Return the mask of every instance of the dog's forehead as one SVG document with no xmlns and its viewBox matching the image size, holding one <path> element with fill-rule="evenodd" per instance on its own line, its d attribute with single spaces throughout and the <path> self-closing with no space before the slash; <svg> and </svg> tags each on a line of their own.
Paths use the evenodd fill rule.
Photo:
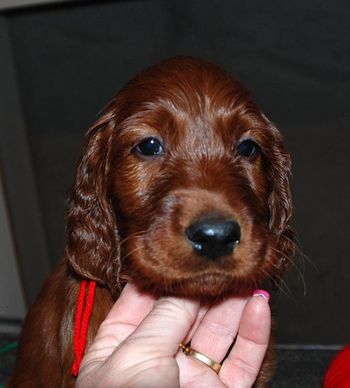
<svg viewBox="0 0 350 388">
<path fill-rule="evenodd" d="M 210 142 L 215 138 L 225 140 L 224 121 L 237 122 L 244 118 L 241 112 L 251 112 L 257 110 L 249 92 L 245 89 L 241 83 L 233 78 L 217 66 L 204 61 L 191 58 L 176 58 L 152 67 L 134 78 L 121 92 L 117 98 L 119 105 L 124 113 L 124 121 L 133 127 L 148 126 L 152 127 L 162 135 L 180 136 L 183 142 L 185 138 L 195 142 L 197 134 L 202 140 L 210 138 Z"/>
<path fill-rule="evenodd" d="M 228 107 L 233 104 L 245 101 L 249 103 L 251 99 L 249 93 L 239 81 L 235 79 L 219 67 L 215 65 L 202 60 L 191 58 L 175 58 L 153 66 L 138 75 L 127 84 L 120 93 L 128 103 L 133 102 L 139 110 L 140 106 L 148 104 L 162 104 L 170 109 L 194 115 L 207 110 L 213 111 Z"/>
</svg>

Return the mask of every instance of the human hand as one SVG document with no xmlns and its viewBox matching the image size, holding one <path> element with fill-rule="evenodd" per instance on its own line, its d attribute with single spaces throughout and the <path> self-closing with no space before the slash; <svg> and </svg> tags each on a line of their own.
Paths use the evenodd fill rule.
<svg viewBox="0 0 350 388">
<path fill-rule="evenodd" d="M 200 306 L 199 302 L 175 297 L 163 297 L 157 300 L 151 295 L 139 293 L 133 285 L 127 284 L 122 293 L 100 328 L 95 339 L 83 359 L 76 386 L 77 388 L 116 387 L 212 387 L 252 387 L 260 368 L 268 345 L 271 322 L 269 305 L 263 297 L 242 298 L 230 297 L 211 307 Z M 215 373 L 209 366 L 191 357 L 185 355 L 179 348 L 179 343 L 191 343 L 191 348 L 218 362 L 223 360 L 236 337 L 235 344 L 223 362 L 219 374 Z"/>
</svg>

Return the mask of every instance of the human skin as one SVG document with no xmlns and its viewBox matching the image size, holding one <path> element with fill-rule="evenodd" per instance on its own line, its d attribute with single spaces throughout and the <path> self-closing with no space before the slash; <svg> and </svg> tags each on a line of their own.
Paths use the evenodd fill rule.
<svg viewBox="0 0 350 388">
<path fill-rule="evenodd" d="M 153 295 L 141 293 L 131 284 L 127 284 L 119 298 L 102 324 L 94 341 L 84 357 L 77 382 L 76 388 L 117 387 L 212 387 L 252 387 L 258 374 L 268 346 L 271 323 L 270 309 L 266 299 L 259 292 L 257 297 L 246 298 L 230 297 L 213 306 L 201 306 L 198 301 L 175 297 L 163 297 L 157 300 Z M 206 365 L 184 354 L 178 347 L 180 342 L 187 343 L 191 341 L 191 347 L 218 362 L 222 362 L 236 337 L 235 343 L 223 363 L 218 375 Z"/>
</svg>

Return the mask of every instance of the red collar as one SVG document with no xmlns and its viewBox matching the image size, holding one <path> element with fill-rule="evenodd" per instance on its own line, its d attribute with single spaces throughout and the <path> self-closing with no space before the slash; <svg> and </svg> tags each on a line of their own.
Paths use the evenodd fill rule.
<svg viewBox="0 0 350 388">
<path fill-rule="evenodd" d="M 74 351 L 74 361 L 72 367 L 72 374 L 75 378 L 78 375 L 81 362 L 85 352 L 88 331 L 90 318 L 92 313 L 95 294 L 96 282 L 91 280 L 83 280 L 80 285 L 76 311 L 75 315 L 74 326 L 74 335 L 73 339 Z M 87 284 L 88 286 L 87 295 L 85 296 L 86 292 Z"/>
</svg>

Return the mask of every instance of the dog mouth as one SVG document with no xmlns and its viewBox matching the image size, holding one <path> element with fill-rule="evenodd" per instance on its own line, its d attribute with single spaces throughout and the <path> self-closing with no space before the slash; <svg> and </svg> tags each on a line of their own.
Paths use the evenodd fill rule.
<svg viewBox="0 0 350 388">
<path fill-rule="evenodd" d="M 251 295 L 253 290 L 257 288 L 259 283 L 252 274 L 243 274 L 236 271 L 230 271 L 212 264 L 209 267 L 201 271 L 188 271 L 181 275 L 172 276 L 170 268 L 168 273 L 160 273 L 155 270 L 151 272 L 149 266 L 145 271 L 142 267 L 135 271 L 135 267 L 132 263 L 125 274 L 125 279 L 134 283 L 142 290 L 148 292 L 159 295 L 168 296 L 173 296 L 207 300 L 211 302 L 217 299 L 221 299 L 227 295 L 243 296 L 247 296 Z"/>
<path fill-rule="evenodd" d="M 159 295 L 163 295 L 194 298 L 197 299 L 206 299 L 211 301 L 226 295 L 247 296 L 251 294 L 254 289 L 259 288 L 259 284 L 265 279 L 260 269 L 260 263 L 250 260 L 244 260 L 240 257 L 235 258 L 231 256 L 228 256 L 215 261 L 200 257 L 193 253 L 187 256 L 178 255 L 176 261 L 173 257 L 164 265 L 163 261 L 159 259 L 155 262 L 147 254 L 141 261 L 139 255 L 135 258 L 130 256 L 128 261 L 124 263 L 122 277 L 135 284 L 142 290 Z M 164 256 L 169 259 L 168 255 Z"/>
</svg>

